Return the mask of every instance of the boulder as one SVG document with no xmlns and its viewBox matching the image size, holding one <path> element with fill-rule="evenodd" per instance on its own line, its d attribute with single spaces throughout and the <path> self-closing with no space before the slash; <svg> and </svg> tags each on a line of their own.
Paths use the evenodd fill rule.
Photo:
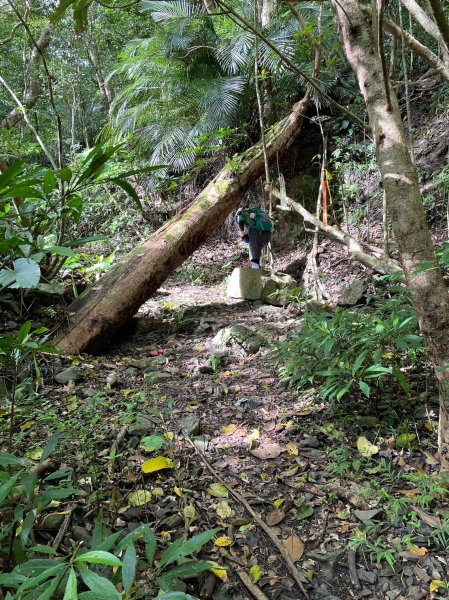
<svg viewBox="0 0 449 600">
<path fill-rule="evenodd" d="M 71 381 L 75 382 L 83 378 L 83 373 L 81 369 L 76 366 L 72 366 L 58 373 L 54 377 L 55 381 L 60 384 L 67 384 Z"/>
<path fill-rule="evenodd" d="M 364 281 L 360 280 L 355 280 L 349 285 L 343 289 L 339 296 L 337 300 L 337 305 L 342 306 L 352 306 L 358 303 L 362 297 L 366 289 L 366 285 Z"/>
<path fill-rule="evenodd" d="M 244 356 L 257 353 L 261 346 L 266 345 L 266 339 L 257 332 L 241 324 L 237 324 L 223 329 L 218 332 L 213 339 L 212 343 L 215 349 L 221 351 L 230 351 L 240 356 Z"/>
<path fill-rule="evenodd" d="M 297 283 L 290 275 L 262 269 L 240 268 L 235 268 L 229 279 L 227 291 L 229 297 L 256 301 L 260 300 L 265 303 L 277 306 L 282 305 L 281 300 L 273 296 L 277 290 L 292 289 L 297 287 Z"/>
</svg>

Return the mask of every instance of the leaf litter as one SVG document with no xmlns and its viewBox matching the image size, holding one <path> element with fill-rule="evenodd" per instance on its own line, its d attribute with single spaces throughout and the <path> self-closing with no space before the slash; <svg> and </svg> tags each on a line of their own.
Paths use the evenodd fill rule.
<svg viewBox="0 0 449 600">
<path fill-rule="evenodd" d="M 394 570 L 365 544 L 364 554 L 357 554 L 357 569 L 370 569 L 362 585 L 363 597 L 384 599 L 385 591 L 398 590 L 398 598 L 439 590 L 449 575 L 447 559 L 432 535 L 448 524 L 449 508 L 443 498 L 424 500 L 420 483 L 438 467 L 432 440 L 436 434 L 426 418 L 419 422 L 421 447 L 415 450 L 416 433 L 398 433 L 392 441 L 382 440 L 377 431 L 358 427 L 356 418 L 337 423 L 325 405 L 312 403 L 313 393 L 302 396 L 280 385 L 269 359 L 261 353 L 241 358 L 227 354 L 214 361 L 210 340 L 218 330 L 236 322 L 270 329 L 271 340 L 281 338 L 298 325 L 299 314 L 293 309 L 271 308 L 224 299 L 224 286 L 170 284 L 169 296 L 155 297 L 142 308 L 135 334 L 109 357 L 81 357 L 78 365 L 86 375 L 82 385 L 48 386 L 42 390 L 58 419 L 75 421 L 87 430 L 85 448 L 67 438 L 59 467 L 72 467 L 83 494 L 62 545 L 68 549 L 81 534 L 89 538 L 100 502 L 110 529 L 131 528 L 148 521 L 157 533 L 159 552 L 175 539 L 218 527 L 224 531 L 202 551 L 201 558 L 210 562 L 216 581 L 209 596 L 205 575 L 185 582 L 187 594 L 228 600 L 250 598 L 233 573 L 236 566 L 247 571 L 252 582 L 271 600 L 302 597 L 294 579 L 271 541 L 229 491 L 235 489 L 272 531 L 296 566 L 311 600 L 331 596 L 343 600 L 354 598 L 345 553 L 349 542 L 364 544 L 365 526 L 382 526 L 387 529 L 382 542 L 395 559 Z M 191 437 L 206 456 L 216 473 L 226 481 L 227 488 L 209 473 L 184 440 L 186 433 L 180 422 L 190 416 Z M 35 445 L 37 461 L 47 427 L 35 425 L 37 414 L 25 414 L 23 433 Z M 363 484 L 377 479 L 388 493 L 390 505 L 386 506 L 375 493 L 367 494 Z M 142 579 L 137 588 L 147 595 L 157 590 Z M 413 485 L 398 476 L 408 472 L 415 476 Z M 118 447 L 111 451 L 120 431 L 127 431 Z M 108 460 L 115 464 L 112 478 L 108 478 Z M 96 480 L 88 475 L 90 466 L 95 464 Z M 385 518 L 398 514 L 393 528 Z M 47 543 L 57 529 L 47 529 Z M 410 539 L 410 528 L 401 514 L 414 524 Z M 66 504 L 64 500 L 56 508 L 62 513 Z M 351 449 L 346 459 L 340 448 Z M 393 465 L 389 471 L 381 460 Z M 330 582 L 323 575 L 333 573 Z M 377 584 L 382 578 L 384 591 Z M 84 423 L 91 420 L 91 429 Z"/>
</svg>

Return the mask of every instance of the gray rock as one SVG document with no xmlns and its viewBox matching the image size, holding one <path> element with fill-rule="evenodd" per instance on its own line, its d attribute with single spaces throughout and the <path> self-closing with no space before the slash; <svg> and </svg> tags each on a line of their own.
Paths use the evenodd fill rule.
<svg viewBox="0 0 449 600">
<path fill-rule="evenodd" d="M 360 596 L 364 597 L 372 597 L 372 590 L 371 590 L 368 588 L 363 588 L 360 592 Z"/>
<path fill-rule="evenodd" d="M 366 289 L 366 285 L 364 281 L 360 280 L 356 280 L 342 290 L 337 300 L 337 305 L 342 306 L 352 306 L 356 304 L 362 297 Z"/>
<path fill-rule="evenodd" d="M 172 374 L 165 372 L 151 372 L 149 373 L 145 373 L 144 375 L 144 379 L 149 382 L 149 383 L 154 384 L 162 383 L 172 378 Z"/>
<path fill-rule="evenodd" d="M 140 416 L 136 418 L 136 422 L 128 427 L 128 435 L 131 436 L 135 435 L 138 436 L 145 435 L 154 429 L 154 424 L 148 417 Z"/>
<path fill-rule="evenodd" d="M 124 374 L 127 376 L 134 376 L 140 371 L 136 368 L 134 367 L 127 367 L 129 368 L 125 369 Z"/>
<path fill-rule="evenodd" d="M 111 373 L 107 376 L 106 383 L 109 389 L 120 386 L 120 381 L 116 373 Z"/>
<path fill-rule="evenodd" d="M 276 297 L 276 291 L 286 289 L 291 289 L 297 287 L 297 283 L 290 275 L 262 269 L 240 268 L 235 268 L 229 279 L 227 291 L 228 296 L 232 298 L 242 298 L 248 300 L 260 301 L 273 305 L 278 306 L 282 305 L 282 301 Z"/>
<path fill-rule="evenodd" d="M 304 311 L 309 312 L 322 313 L 325 309 L 325 305 L 321 303 L 316 300 L 309 300 L 304 304 L 303 309 Z"/>
<path fill-rule="evenodd" d="M 320 447 L 320 443 L 317 437 L 316 436 L 312 436 L 310 437 L 299 441 L 299 443 L 300 447 L 309 448 L 318 448 Z"/>
<path fill-rule="evenodd" d="M 201 426 L 200 421 L 196 418 L 192 416 L 188 416 L 181 419 L 179 423 L 180 428 L 183 433 L 189 436 L 194 436 L 200 432 L 200 428 Z"/>
<path fill-rule="evenodd" d="M 411 586 L 406 590 L 406 594 L 407 600 L 420 600 L 426 597 L 426 592 L 423 590 L 418 586 Z"/>
<path fill-rule="evenodd" d="M 399 589 L 395 589 L 386 592 L 386 596 L 388 599 L 389 600 L 396 600 L 396 598 L 400 595 L 400 591 Z"/>
<path fill-rule="evenodd" d="M 375 584 L 377 580 L 377 576 L 375 572 L 371 571 L 367 571 L 363 569 L 359 569 L 358 568 L 357 573 L 359 580 L 370 584 Z"/>
<path fill-rule="evenodd" d="M 262 402 L 259 398 L 255 397 L 244 397 L 246 396 L 239 398 L 234 404 L 234 406 L 238 407 L 243 406 L 255 409 L 255 408 L 259 408 L 262 404 Z"/>
<path fill-rule="evenodd" d="M 230 327 L 224 328 L 217 333 L 213 339 L 212 343 L 215 349 L 221 351 L 231 351 L 240 356 L 244 356 L 257 353 L 261 347 L 266 344 L 266 339 L 256 331 L 240 324 L 237 324 Z"/>
<path fill-rule="evenodd" d="M 72 535 L 75 541 L 84 542 L 82 543 L 86 544 L 90 546 L 91 539 L 91 536 L 85 527 L 77 525 L 76 525 L 71 528 Z"/>
<path fill-rule="evenodd" d="M 356 510 L 355 509 L 354 514 L 359 520 L 363 522 L 371 520 L 375 517 L 382 512 L 382 509 L 373 509 L 371 510 L 365 510 L 367 511 L 360 510 Z"/>
<path fill-rule="evenodd" d="M 57 383 L 63 384 L 67 384 L 71 381 L 75 382 L 83 378 L 83 373 L 81 369 L 76 366 L 72 366 L 56 374 L 54 378 Z"/>
</svg>

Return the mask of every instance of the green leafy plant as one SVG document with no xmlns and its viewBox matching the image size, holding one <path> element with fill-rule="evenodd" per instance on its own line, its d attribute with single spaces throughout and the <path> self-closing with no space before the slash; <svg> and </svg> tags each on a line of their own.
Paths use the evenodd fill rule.
<svg viewBox="0 0 449 600">
<path fill-rule="evenodd" d="M 120 171 L 111 164 L 112 157 L 123 147 L 123 143 L 114 145 L 104 142 L 91 149 L 80 161 L 78 165 L 57 170 L 38 167 L 30 170 L 22 163 L 16 163 L 0 174 L 0 249 L 5 255 L 0 266 L 0 286 L 7 288 L 30 289 L 38 286 L 43 276 L 48 283 L 54 277 L 67 259 L 75 256 L 73 247 L 103 238 L 92 236 L 80 239 L 72 239 L 70 235 L 70 225 L 79 221 L 83 211 L 84 196 L 88 190 L 106 184 L 122 188 L 141 209 L 139 197 L 127 178 L 137 174 L 162 168 L 155 166 L 125 171 Z"/>
<path fill-rule="evenodd" d="M 414 359 L 414 351 L 422 345 L 421 337 L 417 333 L 417 320 L 410 305 L 394 306 L 391 312 L 375 307 L 370 308 L 342 309 L 338 308 L 334 313 L 305 313 L 304 322 L 300 330 L 290 334 L 288 340 L 277 344 L 277 353 L 275 361 L 279 368 L 281 378 L 292 386 L 302 388 L 308 385 L 318 386 L 321 398 L 339 400 L 355 388 L 369 399 L 373 388 L 381 389 L 386 385 L 398 384 L 405 394 L 409 394 L 409 384 L 401 368 L 404 353 L 409 361 Z"/>
<path fill-rule="evenodd" d="M 69 557 L 54 557 L 47 559 L 30 559 L 16 566 L 11 572 L 0 575 L 0 584 L 15 591 L 8 596 L 12 600 L 33 600 L 38 597 L 50 599 L 54 595 L 64 593 L 64 598 L 72 600 L 87 598 L 96 598 L 106 600 L 120 600 L 123 598 L 116 585 L 121 584 L 126 598 L 131 598 L 131 590 L 136 582 L 138 555 L 137 544 L 143 543 L 144 554 L 141 558 L 146 567 L 150 570 L 150 578 L 156 582 L 160 592 L 158 597 L 167 600 L 194 600 L 192 596 L 175 590 L 173 579 L 195 576 L 216 566 L 213 562 L 188 559 L 204 547 L 219 530 L 219 528 L 203 532 L 186 541 L 181 537 L 169 545 L 162 554 L 157 565 L 154 561 L 157 544 L 156 536 L 148 524 L 141 525 L 123 537 L 121 530 L 108 535 L 103 524 L 103 516 L 100 510 L 90 541 L 90 550 L 84 550 L 81 545 L 77 546 Z M 49 552 L 48 547 L 30 549 L 37 552 Z M 80 583 L 91 592 L 77 592 Z"/>
<path fill-rule="evenodd" d="M 52 501 L 64 499 L 79 493 L 72 487 L 71 482 L 72 469 L 68 468 L 51 474 L 44 479 L 37 476 L 38 469 L 27 468 L 24 460 L 20 459 L 9 453 L 0 453 L 0 511 L 2 515 L 2 524 L 0 530 L 0 556 L 5 566 L 9 566 L 15 563 L 20 565 L 26 561 L 28 552 L 51 553 L 51 548 L 38 546 L 29 543 L 33 538 L 33 526 L 38 515 L 49 506 Z M 42 453 L 39 464 L 46 460 L 52 453 L 58 441 L 59 435 L 58 430 L 50 438 Z M 52 484 L 59 481 L 59 485 Z"/>
<path fill-rule="evenodd" d="M 17 401 L 31 384 L 32 379 L 21 375 L 27 366 L 33 365 L 36 374 L 40 373 L 37 357 L 43 353 L 57 353 L 56 349 L 46 344 L 49 337 L 47 328 L 39 328 L 31 331 L 31 321 L 26 321 L 15 335 L 10 333 L 0 335 L 0 383 L 3 379 L 6 398 L 9 404 L 9 434 L 8 449 L 11 453 L 15 421 L 15 411 Z"/>
</svg>

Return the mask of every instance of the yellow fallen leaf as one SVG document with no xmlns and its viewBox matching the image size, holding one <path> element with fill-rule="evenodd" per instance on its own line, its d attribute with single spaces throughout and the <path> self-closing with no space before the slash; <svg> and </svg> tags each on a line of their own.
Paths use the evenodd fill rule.
<svg viewBox="0 0 449 600">
<path fill-rule="evenodd" d="M 179 487 L 175 486 L 174 485 L 174 489 L 173 487 L 175 494 L 179 497 L 183 496 L 182 495 L 182 491 Z"/>
<path fill-rule="evenodd" d="M 216 510 L 217 515 L 221 518 L 224 519 L 232 517 L 234 514 L 234 512 L 227 502 L 228 501 L 224 500 L 217 503 Z"/>
<path fill-rule="evenodd" d="M 232 435 L 237 429 L 237 425 L 232 424 L 228 426 L 226 426 L 221 428 L 220 432 L 225 435 Z"/>
<path fill-rule="evenodd" d="M 153 495 L 156 497 L 160 497 L 164 495 L 164 492 L 162 488 L 158 487 L 157 487 L 153 489 Z"/>
<path fill-rule="evenodd" d="M 170 441 L 173 440 L 174 436 L 174 433 L 172 432 L 165 432 L 164 435 L 164 437 Z"/>
<path fill-rule="evenodd" d="M 252 582 L 256 585 L 260 579 L 261 579 L 263 575 L 263 571 L 262 570 L 258 564 L 255 565 L 250 568 L 250 574 Z"/>
<path fill-rule="evenodd" d="M 297 456 L 298 456 L 299 452 L 298 444 L 292 442 L 288 442 L 286 446 L 287 457 L 289 458 L 293 458 Z"/>
<path fill-rule="evenodd" d="M 35 421 L 33 420 L 29 420 L 25 422 L 20 426 L 20 428 L 23 432 L 24 431 L 32 427 L 35 423 Z"/>
<path fill-rule="evenodd" d="M 445 585 L 443 581 L 441 580 L 432 580 L 430 584 L 430 586 L 429 591 L 432 592 L 437 591 L 441 586 Z"/>
<path fill-rule="evenodd" d="M 224 567 L 213 561 L 209 561 L 211 568 L 208 570 L 211 572 L 218 578 L 223 582 L 226 583 L 228 578 L 226 569 Z"/>
<path fill-rule="evenodd" d="M 260 433 L 258 429 L 253 429 L 249 435 L 247 435 L 245 439 L 249 441 L 260 439 Z"/>
<path fill-rule="evenodd" d="M 143 473 L 147 474 L 159 471 L 160 470 L 174 467 L 172 460 L 166 457 L 160 456 L 161 457 L 156 457 L 148 460 L 144 462 L 141 469 Z"/>
<path fill-rule="evenodd" d="M 189 525 L 193 523 L 196 519 L 196 512 L 195 507 L 191 504 L 188 505 L 183 508 L 183 513 L 184 517 L 188 520 Z"/>
<path fill-rule="evenodd" d="M 214 545 L 218 547 L 226 547 L 232 545 L 233 541 L 230 537 L 226 536 L 221 536 L 214 541 Z"/>
<path fill-rule="evenodd" d="M 379 449 L 376 445 L 372 444 L 366 437 L 362 436 L 357 439 L 357 448 L 364 458 L 369 458 L 374 455 L 378 453 Z"/>
<path fill-rule="evenodd" d="M 224 377 L 230 377 L 232 373 L 230 371 L 226 371 L 221 375 Z"/>
<path fill-rule="evenodd" d="M 128 500 L 130 505 L 136 507 L 141 506 L 151 501 L 152 496 L 151 492 L 146 490 L 140 489 L 133 492 L 128 496 Z"/>
<path fill-rule="evenodd" d="M 137 389 L 126 389 L 122 390 L 122 392 L 125 397 L 129 396 L 129 395 L 138 391 Z"/>
<path fill-rule="evenodd" d="M 426 555 L 428 551 L 429 550 L 425 547 L 419 547 L 415 545 L 412 545 L 408 550 L 408 552 L 417 556 L 422 557 Z"/>
<path fill-rule="evenodd" d="M 273 503 L 276 508 L 280 508 L 285 501 L 285 498 L 280 498 L 276 500 L 275 499 L 274 503 Z"/>
</svg>

